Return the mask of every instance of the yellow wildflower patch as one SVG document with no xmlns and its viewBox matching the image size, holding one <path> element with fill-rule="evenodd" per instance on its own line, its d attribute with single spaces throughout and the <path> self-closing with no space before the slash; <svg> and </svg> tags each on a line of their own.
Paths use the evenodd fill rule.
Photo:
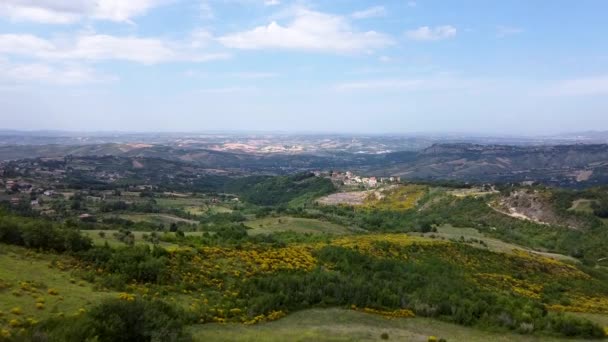
<svg viewBox="0 0 608 342">
<path fill-rule="evenodd" d="M 407 309 L 389 310 L 381 310 L 367 307 L 363 308 L 359 308 L 355 305 L 351 305 L 351 309 L 356 311 L 379 315 L 386 317 L 393 318 L 411 318 L 416 316 L 413 311 Z"/>
<path fill-rule="evenodd" d="M 567 305 L 556 304 L 547 306 L 550 311 L 560 311 L 592 313 L 604 314 L 608 314 L 608 297 L 593 297 L 581 295 L 574 294 L 570 296 L 570 300 L 571 304 Z"/>
<path fill-rule="evenodd" d="M 427 187 L 422 185 L 409 184 L 391 188 L 384 191 L 372 192 L 364 201 L 362 208 L 368 208 L 390 210 L 407 210 L 415 207 L 418 202 L 427 192 Z"/>
<path fill-rule="evenodd" d="M 476 276 L 477 283 L 481 286 L 493 290 L 497 289 L 510 292 L 516 295 L 535 299 L 539 299 L 543 289 L 543 285 L 519 279 L 514 278 L 508 275 L 501 274 L 479 273 Z"/>
<path fill-rule="evenodd" d="M 118 295 L 118 298 L 122 300 L 130 301 L 130 302 L 135 300 L 135 295 L 123 292 Z"/>
</svg>

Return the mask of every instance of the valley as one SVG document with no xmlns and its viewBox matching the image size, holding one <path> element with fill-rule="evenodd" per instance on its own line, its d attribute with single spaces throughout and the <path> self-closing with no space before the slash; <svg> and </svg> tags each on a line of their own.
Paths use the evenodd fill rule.
<svg viewBox="0 0 608 342">
<path fill-rule="evenodd" d="M 489 182 L 476 173 L 475 181 L 461 182 L 451 178 L 415 180 L 389 173 L 393 164 L 384 164 L 385 170 L 366 174 L 363 160 L 393 157 L 373 155 L 358 159 L 359 167 L 348 171 L 300 166 L 295 174 L 276 161 L 289 155 L 251 156 L 246 157 L 262 160 L 262 169 L 232 166 L 216 159 L 199 162 L 147 156 L 70 156 L 21 159 L 2 163 L 0 199 L 0 258 L 12 267 L 0 270 L 0 328 L 5 339 L 26 339 L 41 333 L 53 340 L 70 340 L 90 329 L 91 320 L 105 324 L 106 311 L 143 310 L 157 313 L 153 316 L 135 315 L 153 327 L 171 322 L 171 327 L 148 329 L 194 340 L 379 340 L 388 338 L 425 341 L 434 336 L 448 340 L 549 340 L 605 338 L 608 313 L 608 252 L 604 242 L 608 240 L 608 228 L 604 209 L 608 202 L 606 187 L 580 187 L 593 179 L 593 175 L 573 188 L 551 186 L 552 181 Z M 468 146 L 461 150 L 438 146 L 418 154 L 473 160 Z M 116 327 L 112 334 L 130 333 L 129 327 Z M 498 153 L 492 149 L 482 152 L 485 157 Z"/>
</svg>

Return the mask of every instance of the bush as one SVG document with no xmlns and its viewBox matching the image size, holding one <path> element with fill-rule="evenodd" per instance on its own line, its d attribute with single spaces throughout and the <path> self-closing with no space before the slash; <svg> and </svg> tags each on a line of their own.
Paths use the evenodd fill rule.
<svg viewBox="0 0 608 342">
<path fill-rule="evenodd" d="M 132 301 L 117 299 L 113 299 L 105 301 L 91 310 L 76 318 L 52 319 L 44 322 L 32 329 L 28 334 L 29 340 L 34 341 L 60 341 L 71 342 L 90 341 L 94 340 L 100 342 L 137 342 L 160 341 L 176 342 L 181 341 L 191 341 L 191 337 L 183 329 L 188 320 L 185 315 L 166 303 L 159 301 L 136 300 Z"/>
<path fill-rule="evenodd" d="M 59 252 L 78 252 L 90 249 L 92 246 L 92 240 L 82 235 L 77 227 L 70 227 L 44 220 L 11 216 L 6 215 L 0 211 L 0 242 L 37 249 L 52 250 Z"/>
</svg>

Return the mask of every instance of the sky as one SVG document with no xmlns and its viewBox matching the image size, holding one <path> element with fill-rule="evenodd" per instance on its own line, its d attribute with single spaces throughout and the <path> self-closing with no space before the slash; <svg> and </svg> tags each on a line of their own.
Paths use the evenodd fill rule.
<svg viewBox="0 0 608 342">
<path fill-rule="evenodd" d="M 388 1 L 340 0 L 0 0 L 0 129 L 30 130 L 117 131 L 271 131 L 380 133 L 455 132 L 501 134 L 541 134 L 608 129 L 608 1 L 519 0 L 501 1 L 469 0 L 394 0 Z"/>
</svg>

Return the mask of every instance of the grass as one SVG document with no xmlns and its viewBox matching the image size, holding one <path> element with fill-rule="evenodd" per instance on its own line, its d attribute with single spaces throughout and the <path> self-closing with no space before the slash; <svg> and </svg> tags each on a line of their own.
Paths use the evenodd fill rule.
<svg viewBox="0 0 608 342">
<path fill-rule="evenodd" d="M 364 207 L 388 210 L 406 210 L 415 207 L 420 199 L 427 193 L 428 189 L 426 186 L 409 184 L 386 190 L 382 193 L 382 198 L 378 199 L 375 194 L 370 195 L 364 202 Z"/>
<path fill-rule="evenodd" d="M 600 325 L 604 327 L 608 327 L 608 315 L 597 314 L 591 313 L 578 313 L 572 312 L 574 313 L 568 313 L 571 315 L 587 319 Z"/>
<path fill-rule="evenodd" d="M 514 250 L 521 250 L 533 252 L 544 256 L 571 263 L 578 263 L 579 261 L 572 257 L 560 254 L 535 251 L 525 247 L 485 236 L 475 228 L 466 228 L 454 227 L 450 225 L 443 225 L 438 227 L 436 233 L 427 233 L 422 235 L 429 237 L 429 236 L 433 235 L 447 239 L 454 239 L 458 240 L 462 237 L 466 240 L 474 239 L 481 240 L 486 244 L 488 250 L 495 252 L 508 254 L 513 253 Z M 477 247 L 485 248 L 482 244 L 473 243 L 470 245 Z"/>
<path fill-rule="evenodd" d="M 113 235 L 116 231 L 114 230 L 80 230 L 83 234 L 91 238 L 94 244 L 101 246 L 107 242 L 112 247 L 124 246 L 126 244 L 116 239 Z M 149 234 L 152 232 L 142 231 L 131 231 L 135 238 L 135 244 L 147 244 L 152 247 L 152 243 L 148 242 L 143 239 L 144 234 Z M 161 241 L 159 245 L 164 248 L 177 247 L 177 245 Z M 185 232 L 185 236 L 199 235 L 203 233 L 197 232 Z M 100 237 L 100 232 L 104 232 L 104 237 Z M 161 235 L 164 233 L 158 233 Z"/>
<path fill-rule="evenodd" d="M 248 232 L 253 235 L 260 234 L 268 234 L 283 231 L 292 231 L 300 233 L 311 233 L 315 234 L 324 233 L 334 234 L 339 235 L 353 232 L 346 227 L 335 224 L 315 219 L 297 218 L 285 216 L 280 217 L 270 217 L 248 221 L 245 223 L 247 226 L 253 228 Z"/>
<path fill-rule="evenodd" d="M 182 208 L 190 206 L 202 206 L 206 205 L 206 201 L 201 198 L 189 197 L 179 198 L 157 198 L 155 199 L 158 205 L 162 207 L 169 208 Z"/>
<path fill-rule="evenodd" d="M 217 324 L 197 325 L 190 328 L 196 341 L 346 341 L 381 341 L 381 334 L 387 333 L 390 341 L 415 341 L 426 342 L 430 336 L 444 338 L 448 341 L 459 341 L 480 342 L 493 341 L 497 342 L 508 341 L 580 341 L 580 340 L 525 336 L 507 332 L 489 332 L 425 318 L 405 318 L 389 319 L 379 316 L 349 310 L 332 308 L 333 309 L 314 309 L 297 312 L 277 321 L 250 326 L 237 324 Z"/>
<path fill-rule="evenodd" d="M 595 201 L 587 199 L 578 199 L 574 201 L 572 205 L 569 209 L 570 210 L 578 212 L 592 214 L 593 210 L 592 205 Z"/>
<path fill-rule="evenodd" d="M 0 326 L 5 328 L 11 319 L 23 320 L 29 318 L 40 320 L 61 314 L 70 315 L 76 314 L 81 308 L 85 309 L 105 298 L 118 296 L 116 292 L 105 292 L 95 291 L 90 283 L 72 278 L 69 270 L 62 271 L 57 267 L 50 267 L 53 260 L 62 261 L 64 257 L 47 254 L 39 254 L 23 248 L 0 244 L 0 296 Z M 19 308 L 22 312 L 19 316 L 10 312 L 14 308 Z M 41 308 L 37 308 L 37 302 L 43 302 Z M 57 295 L 48 294 L 54 290 L 58 291 Z"/>
<path fill-rule="evenodd" d="M 448 194 L 458 197 L 468 197 L 470 196 L 474 197 L 485 196 L 495 194 L 499 192 L 495 190 L 487 190 L 487 191 L 481 188 L 475 187 L 473 188 L 466 188 L 458 189 L 447 191 Z"/>
<path fill-rule="evenodd" d="M 229 208 L 219 205 L 200 205 L 198 206 L 189 206 L 184 208 L 185 211 L 192 215 L 200 216 L 208 214 L 225 213 L 229 213 L 233 212 L 233 210 Z"/>
<path fill-rule="evenodd" d="M 145 213 L 131 213 L 125 214 L 116 215 L 120 218 L 128 220 L 135 222 L 147 222 L 155 224 L 171 225 L 169 224 L 173 223 L 179 223 L 181 222 L 191 224 L 198 224 L 199 222 L 194 220 L 190 220 L 167 214 Z"/>
</svg>

